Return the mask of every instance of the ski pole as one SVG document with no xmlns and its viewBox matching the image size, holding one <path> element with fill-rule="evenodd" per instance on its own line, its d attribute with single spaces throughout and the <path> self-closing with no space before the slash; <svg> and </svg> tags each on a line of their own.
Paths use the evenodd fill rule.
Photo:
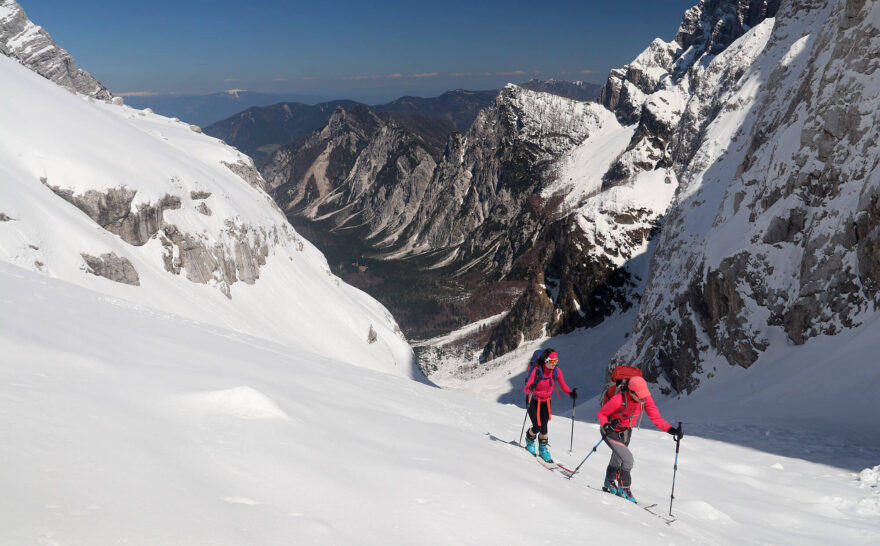
<svg viewBox="0 0 880 546">
<path fill-rule="evenodd" d="M 669 515 L 672 516 L 672 506 L 674 498 L 675 479 L 677 471 L 677 463 L 680 445 L 681 436 L 676 436 L 676 451 L 674 467 L 674 471 L 672 483 L 672 488 L 670 502 L 670 508 Z M 682 422 L 678 422 L 678 428 L 681 433 L 682 430 Z"/>
<path fill-rule="evenodd" d="M 593 453 L 597 451 L 598 446 L 603 442 L 605 438 L 604 433 L 601 438 L 584 459 L 574 470 L 568 478 L 570 479 L 577 473 L 579 469 Z"/>
<path fill-rule="evenodd" d="M 572 407 L 571 425 L 572 423 L 571 432 L 571 436 L 569 454 L 572 454 L 573 446 L 574 423 L 575 417 L 575 400 L 573 397 L 572 401 L 573 409 Z"/>
<path fill-rule="evenodd" d="M 522 448 L 522 439 L 525 428 L 526 420 L 528 416 L 528 410 L 530 405 L 531 397 L 532 399 L 532 394 L 530 391 L 530 393 L 527 400 L 526 410 L 521 431 L 521 435 L 519 440 L 519 444 Z"/>
</svg>

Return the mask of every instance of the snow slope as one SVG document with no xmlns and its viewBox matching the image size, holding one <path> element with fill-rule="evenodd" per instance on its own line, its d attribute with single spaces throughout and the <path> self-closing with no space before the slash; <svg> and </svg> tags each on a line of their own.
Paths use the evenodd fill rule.
<svg viewBox="0 0 880 546">
<path fill-rule="evenodd" d="M 337 359 L 410 377 L 420 377 L 410 349 L 390 314 L 381 304 L 332 275 L 322 254 L 296 234 L 266 192 L 248 157 L 177 120 L 76 94 L 48 81 L 6 57 L 0 56 L 0 203 L 0 261 L 8 262 L 168 313 L 229 328 L 296 347 L 311 347 Z M 154 221 L 155 231 L 134 242 L 112 232 L 114 223 L 100 224 L 101 213 L 92 218 L 60 195 L 64 193 L 86 199 L 111 209 L 113 192 L 135 192 L 122 223 L 137 214 L 144 216 L 140 228 Z M 118 283 L 93 273 L 84 256 L 113 256 L 136 272 L 137 284 Z M 176 200 L 176 204 L 151 216 L 143 211 Z"/>
<path fill-rule="evenodd" d="M 0 314 L 0 462 L 1 512 L 0 544 L 230 544 L 574 544 L 610 536 L 630 544 L 876 544 L 880 539 L 880 465 L 859 473 L 695 436 L 685 436 L 679 454 L 673 511 L 679 519 L 671 525 L 629 503 L 587 487 L 600 485 L 609 451 L 603 445 L 571 481 L 538 465 L 522 450 L 506 443 L 518 439 L 523 411 L 364 368 L 135 304 L 0 262 L 0 301 L 7 312 Z M 675 447 L 669 436 L 648 427 L 635 433 L 634 492 L 667 512 Z M 570 422 L 559 415 L 550 423 L 553 454 L 564 464 L 576 465 L 598 439 L 595 424 L 575 423 L 574 455 L 566 455 Z M 666 419 L 689 421 L 689 414 L 660 402 Z"/>
</svg>

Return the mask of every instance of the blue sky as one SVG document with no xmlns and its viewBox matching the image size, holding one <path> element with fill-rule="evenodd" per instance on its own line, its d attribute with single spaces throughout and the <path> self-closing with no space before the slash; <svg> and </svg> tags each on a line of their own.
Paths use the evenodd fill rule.
<svg viewBox="0 0 880 546">
<path fill-rule="evenodd" d="M 604 82 L 610 69 L 628 63 L 656 37 L 671 41 L 684 14 L 697 0 L 538 1 L 364 1 L 308 2 L 265 0 L 237 1 L 178 1 L 18 0 L 30 18 L 73 54 L 78 64 L 115 92 L 208 93 L 234 88 L 266 92 L 296 92 L 331 99 L 388 100 L 407 94 L 434 96 L 453 88 L 488 89 L 534 77 Z"/>
</svg>

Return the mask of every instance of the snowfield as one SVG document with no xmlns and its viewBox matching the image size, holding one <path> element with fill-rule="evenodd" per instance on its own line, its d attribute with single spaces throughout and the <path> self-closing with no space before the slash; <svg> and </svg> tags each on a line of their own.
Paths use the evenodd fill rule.
<svg viewBox="0 0 880 546">
<path fill-rule="evenodd" d="M 878 450 L 862 453 L 828 438 L 821 427 L 812 427 L 813 439 L 772 434 L 761 423 L 712 425 L 696 405 L 657 400 L 667 421 L 684 420 L 686 435 L 680 446 L 672 525 L 632 504 L 590 488 L 600 486 L 610 451 L 601 445 L 572 481 L 535 463 L 525 451 L 508 443 L 519 438 L 524 410 L 340 362 L 303 347 L 286 346 L 128 302 L 0 262 L 0 302 L 7 311 L 0 316 L 0 459 L 3 463 L 0 544 L 215 544 L 575 544 L 610 536 L 634 544 L 876 544 L 880 539 L 880 466 L 851 469 L 809 461 L 813 456 L 847 463 L 876 458 Z M 661 513 L 668 513 L 675 443 L 646 422 L 634 437 L 634 493 Z M 576 466 L 599 438 L 595 423 L 575 422 L 573 455 L 567 455 L 571 422 L 558 414 L 551 423 L 551 451 L 562 464 Z M 578 416 L 590 420 L 596 413 L 595 399 L 578 405 Z M 812 403 L 796 391 L 785 394 L 793 407 L 809 408 Z M 780 443 L 790 442 L 787 455 L 773 453 Z"/>
<path fill-rule="evenodd" d="M 120 298 L 226 328 L 296 346 L 313 344 L 339 360 L 355 354 L 353 363 L 410 377 L 421 377 L 410 348 L 387 309 L 366 294 L 347 285 L 332 274 L 323 255 L 295 232 L 271 198 L 260 188 L 261 178 L 248 179 L 249 158 L 218 140 L 192 130 L 188 124 L 155 114 L 78 95 L 49 81 L 0 54 L 0 120 L 0 261 L 8 262 Z M 55 193 L 50 186 L 79 196 L 122 188 L 136 192 L 130 204 L 130 215 L 171 195 L 179 205 L 160 212 L 162 227 L 141 245 L 131 244 L 104 228 L 77 207 Z M 127 261 L 138 277 L 138 285 L 115 282 L 91 272 L 82 254 L 96 257 L 111 254 Z M 223 266 L 205 272 L 188 270 L 185 262 L 176 275 L 169 271 L 168 262 L 179 258 L 187 245 L 203 245 L 206 263 L 222 255 Z M 244 255 L 265 253 L 252 284 L 244 280 L 229 281 L 230 276 L 246 278 Z M 167 234 L 173 230 L 188 237 L 182 244 L 170 245 Z M 375 343 L 369 343 L 370 331 L 377 333 Z M 207 276 L 203 283 L 190 279 Z"/>
</svg>

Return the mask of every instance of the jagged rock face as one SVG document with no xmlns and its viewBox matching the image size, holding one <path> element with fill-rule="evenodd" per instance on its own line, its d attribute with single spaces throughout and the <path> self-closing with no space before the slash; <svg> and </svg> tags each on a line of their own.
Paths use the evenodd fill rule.
<svg viewBox="0 0 880 546">
<path fill-rule="evenodd" d="M 627 182 L 640 172 L 671 166 L 675 154 L 682 163 L 682 151 L 689 151 L 705 126 L 714 119 L 723 102 L 717 98 L 723 96 L 724 86 L 734 84 L 748 65 L 748 56 L 737 67 L 716 65 L 715 74 L 705 69 L 711 58 L 725 50 L 749 29 L 775 14 L 779 6 L 779 0 L 704 1 L 687 11 L 674 41 L 670 43 L 657 39 L 626 67 L 612 71 L 600 97 L 600 102 L 615 112 L 622 124 L 639 124 L 628 147 L 604 176 L 604 188 Z M 700 95 L 700 101 L 691 100 L 692 95 Z"/>
<path fill-rule="evenodd" d="M 482 111 L 467 134 L 451 139 L 431 185 L 413 222 L 401 237 L 405 250 L 417 252 L 427 250 L 448 249 L 448 263 L 454 263 L 460 271 L 477 267 L 489 276 L 502 276 L 509 272 L 515 259 L 530 246 L 543 225 L 543 207 L 528 200 L 549 181 L 553 161 L 576 146 L 600 125 L 599 106 L 508 85 L 500 94 L 493 106 Z"/>
<path fill-rule="evenodd" d="M 641 301 L 629 262 L 655 238 L 678 178 L 673 166 L 685 171 L 706 131 L 731 96 L 732 89 L 760 52 L 750 44 L 735 43 L 749 28 L 775 13 L 779 3 L 745 2 L 703 2 L 686 13 L 676 42 L 653 41 L 634 61 L 622 69 L 612 71 L 599 100 L 614 113 L 621 125 L 634 127 L 627 145 L 612 152 L 618 154 L 601 176 L 601 185 L 588 190 L 580 197 L 573 190 L 565 196 L 566 205 L 577 209 L 570 216 L 547 226 L 538 240 L 553 241 L 542 255 L 540 268 L 552 293 L 551 311 L 540 314 L 532 312 L 527 321 L 511 312 L 494 332 L 483 356 L 497 356 L 497 349 L 515 347 L 518 339 L 536 339 L 532 334 L 540 326 L 543 335 L 552 335 L 598 324 L 614 312 L 624 312 Z M 719 341 L 738 362 L 751 362 L 764 345 L 746 342 L 748 326 L 737 320 L 738 307 L 729 280 L 738 261 L 712 271 L 710 285 L 692 293 L 691 306 L 701 311 L 700 324 L 716 324 L 723 321 L 729 335 Z M 791 228 L 787 225 L 777 227 L 771 237 L 786 237 Z M 657 194 L 655 199 L 642 199 L 638 193 Z M 724 52 L 724 60 L 713 63 L 714 57 Z M 605 142 L 585 143 L 585 146 L 605 146 Z M 686 370 L 681 377 L 690 376 L 694 370 Z"/>
<path fill-rule="evenodd" d="M 583 140 L 598 124 L 597 106 L 513 86 L 509 86 L 502 91 L 492 106 L 481 111 L 467 134 L 452 134 L 441 157 L 433 156 L 429 145 L 393 122 L 385 122 L 365 108 L 336 112 L 328 125 L 301 145 L 293 144 L 276 152 L 262 170 L 278 201 L 287 211 L 315 218 L 329 218 L 338 227 L 354 220 L 369 227 L 364 237 L 377 248 L 397 257 L 429 252 L 441 254 L 447 265 L 461 272 L 476 267 L 491 277 L 500 278 L 509 272 L 517 256 L 530 246 L 543 224 L 543 207 L 526 202 L 546 180 L 551 162 Z"/>
<path fill-rule="evenodd" d="M 276 200 L 287 211 L 313 218 L 330 216 L 334 226 L 342 226 L 356 218 L 359 225 L 366 225 L 365 236 L 379 243 L 407 225 L 431 181 L 436 163 L 429 146 L 417 135 L 392 121 L 385 122 L 365 107 L 358 107 L 351 111 L 337 110 L 326 127 L 301 144 L 292 143 L 273 153 L 263 170 Z"/>
<path fill-rule="evenodd" d="M 77 68 L 73 58 L 67 51 L 57 46 L 48 33 L 40 27 L 33 24 L 27 17 L 20 5 L 12 0 L 0 0 L 0 53 L 18 60 L 27 67 L 48 79 L 66 88 L 100 99 L 108 99 L 112 97 L 111 93 L 88 73 Z"/>
<path fill-rule="evenodd" d="M 114 253 L 107 253 L 103 254 L 99 257 L 92 256 L 82 253 L 82 257 L 88 267 L 90 273 L 99 276 L 104 277 L 116 282 L 136 286 L 140 286 L 139 277 L 136 270 L 129 260 L 124 257 L 120 257 Z"/>
<path fill-rule="evenodd" d="M 665 378 L 674 391 L 691 391 L 699 385 L 703 362 L 720 359 L 747 368 L 771 342 L 774 331 L 783 332 L 792 343 L 801 344 L 818 335 L 831 334 L 856 326 L 879 307 L 877 282 L 880 265 L 877 251 L 880 238 L 878 116 L 876 105 L 880 91 L 880 30 L 877 25 L 880 8 L 874 2 L 854 1 L 821 2 L 803 0 L 782 4 L 774 22 L 767 20 L 737 42 L 760 53 L 727 89 L 714 124 L 681 137 L 682 156 L 674 160 L 683 185 L 659 242 L 652 272 L 631 342 L 617 354 L 615 361 L 641 363 L 653 378 Z M 737 51 L 729 47 L 712 62 L 720 62 Z"/>
<path fill-rule="evenodd" d="M 691 47 L 714 55 L 724 50 L 747 31 L 768 17 L 774 17 L 782 0 L 702 0 L 699 4 L 686 12 L 675 39 L 685 50 Z"/>
<path fill-rule="evenodd" d="M 523 267 L 525 262 L 534 261 L 534 272 L 523 276 L 532 280 L 527 290 L 517 301 L 511 310 L 492 331 L 482 355 L 483 360 L 491 360 L 517 348 L 521 342 L 571 332 L 578 328 L 595 327 L 614 312 L 626 312 L 637 300 L 630 272 L 620 262 L 625 262 L 658 231 L 651 226 L 657 214 L 647 211 L 639 211 L 640 217 L 605 211 L 605 216 L 611 221 L 626 227 L 616 233 L 629 241 L 625 242 L 610 234 L 591 237 L 577 227 L 573 216 L 550 223 L 535 246 L 514 267 Z M 613 251 L 620 260 L 612 260 L 608 255 Z"/>
</svg>

